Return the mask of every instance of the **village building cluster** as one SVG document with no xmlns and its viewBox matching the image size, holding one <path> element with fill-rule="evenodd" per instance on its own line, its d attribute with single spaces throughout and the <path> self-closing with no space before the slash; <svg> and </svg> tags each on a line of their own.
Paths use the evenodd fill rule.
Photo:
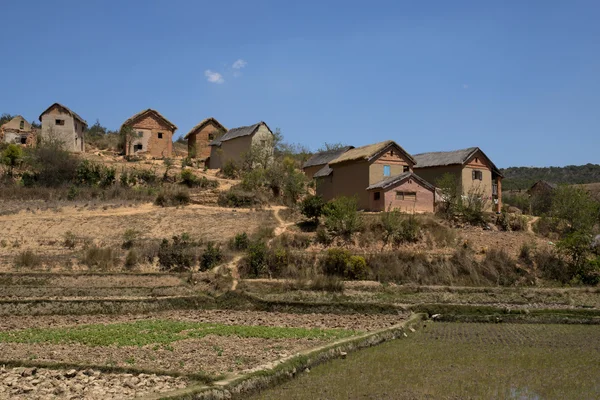
<svg viewBox="0 0 600 400">
<path fill-rule="evenodd" d="M 412 155 L 392 140 L 357 147 L 347 146 L 314 154 L 303 166 L 304 173 L 316 182 L 316 193 L 328 201 L 340 196 L 356 197 L 359 209 L 374 211 L 397 209 L 406 212 L 433 212 L 440 195 L 435 185 L 442 176 L 450 174 L 456 178 L 463 196 L 467 196 L 475 188 L 488 201 L 490 211 L 500 212 L 502 205 L 501 183 L 503 176 L 499 170 L 480 148 L 474 147 L 459 150 L 432 152 Z M 261 121 L 252 125 L 228 129 L 213 117 L 202 120 L 184 136 L 188 144 L 188 157 L 203 161 L 208 169 L 220 169 L 229 162 L 239 163 L 247 152 L 256 145 L 267 146 L 272 143 L 273 133 L 266 123 Z M 66 150 L 73 152 L 85 152 L 85 132 L 88 125 L 84 119 L 67 107 L 55 102 L 38 117 L 42 128 L 35 128 L 21 116 L 17 116 L 0 127 L 0 141 L 28 146 L 34 145 L 38 139 L 53 138 L 60 141 Z M 177 126 L 156 110 L 146 109 L 130 117 L 122 124 L 121 129 L 127 128 L 133 133 L 124 150 L 126 155 L 145 155 L 157 158 L 172 157 L 173 139 Z"/>
</svg>

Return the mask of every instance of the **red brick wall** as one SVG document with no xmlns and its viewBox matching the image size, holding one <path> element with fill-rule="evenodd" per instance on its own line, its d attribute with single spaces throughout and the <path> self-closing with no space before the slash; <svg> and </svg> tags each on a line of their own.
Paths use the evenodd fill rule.
<svg viewBox="0 0 600 400">
<path fill-rule="evenodd" d="M 423 186 L 413 179 L 408 179 L 395 186 L 386 189 L 386 191 L 380 194 L 381 201 L 375 201 L 373 191 L 369 192 L 370 198 L 371 210 L 376 211 L 386 211 L 389 209 L 398 209 L 403 212 L 434 212 L 434 192 Z M 416 192 L 416 200 L 400 200 L 396 199 L 396 191 L 409 192 Z"/>
<path fill-rule="evenodd" d="M 215 139 L 225 133 L 215 124 L 211 121 L 206 124 L 199 130 L 188 136 L 188 151 L 190 155 L 194 153 L 196 158 L 203 159 L 210 157 L 211 147 L 210 149 L 209 143 L 213 140 L 208 138 L 211 133 Z"/>
</svg>

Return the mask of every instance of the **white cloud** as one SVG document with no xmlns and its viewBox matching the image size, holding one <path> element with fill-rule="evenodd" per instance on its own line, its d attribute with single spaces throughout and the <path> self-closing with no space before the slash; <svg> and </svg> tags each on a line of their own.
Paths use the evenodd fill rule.
<svg viewBox="0 0 600 400">
<path fill-rule="evenodd" d="M 232 64 L 232 68 L 235 69 L 239 69 L 237 70 L 244 68 L 247 64 L 247 62 L 246 61 L 242 59 L 238 59 Z"/>
<path fill-rule="evenodd" d="M 207 78 L 208 82 L 219 84 L 221 84 L 225 82 L 225 81 L 223 77 L 220 73 L 211 71 L 212 70 L 207 70 L 205 71 L 205 75 Z"/>
</svg>

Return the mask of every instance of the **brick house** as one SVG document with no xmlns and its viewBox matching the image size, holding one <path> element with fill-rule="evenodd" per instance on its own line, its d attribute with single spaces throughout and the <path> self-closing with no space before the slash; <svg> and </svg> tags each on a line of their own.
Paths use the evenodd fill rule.
<svg viewBox="0 0 600 400">
<path fill-rule="evenodd" d="M 434 212 L 434 191 L 431 186 L 412 173 L 415 162 L 414 158 L 395 142 L 389 140 L 382 142 L 368 145 L 347 150 L 314 174 L 316 181 L 316 192 L 327 201 L 339 196 L 356 197 L 358 204 L 358 208 L 367 210 L 380 211 L 389 207 L 401 209 L 405 211 Z"/>
<path fill-rule="evenodd" d="M 369 210 L 374 211 L 385 211 L 389 209 L 396 209 L 401 211 L 410 213 L 419 212 L 434 212 L 435 202 L 435 187 L 413 172 L 405 172 L 385 179 L 368 187 L 370 203 Z"/>
<path fill-rule="evenodd" d="M 6 143 L 19 144 L 23 146 L 33 146 L 35 143 L 38 130 L 35 128 L 21 116 L 19 114 L 1 126 L 0 127 L 0 141 Z"/>
<path fill-rule="evenodd" d="M 136 132 L 138 137 L 125 147 L 125 155 L 136 154 L 146 154 L 158 158 L 171 157 L 173 145 L 172 139 L 177 127 L 158 112 L 158 111 L 151 109 L 147 109 L 132 116 L 123 123 L 121 129 L 125 127 L 130 126 Z"/>
<path fill-rule="evenodd" d="M 213 140 L 209 145 L 211 146 L 211 152 L 208 165 L 210 169 L 219 169 L 229 162 L 233 162 L 239 165 L 243 161 L 245 154 L 249 152 L 254 146 L 261 146 L 267 152 L 273 153 L 273 141 L 274 135 L 266 123 L 262 121 L 253 125 L 240 127 L 231 129 L 222 136 Z"/>
<path fill-rule="evenodd" d="M 58 103 L 54 103 L 40 115 L 39 119 L 41 123 L 41 138 L 48 139 L 57 140 L 61 142 L 65 150 L 72 152 L 85 152 L 84 133 L 87 127 L 87 122 L 76 113 L 65 106 Z"/>
<path fill-rule="evenodd" d="M 188 142 L 188 157 L 195 158 L 206 160 L 210 157 L 211 150 L 210 143 L 214 140 L 220 138 L 227 130 L 219 121 L 212 117 L 205 119 L 191 129 L 184 137 Z"/>
<path fill-rule="evenodd" d="M 303 171 L 308 178 L 312 179 L 315 173 L 327 165 L 328 163 L 347 151 L 354 148 L 353 146 L 346 146 L 341 148 L 324 151 L 316 153 L 309 158 L 302 166 Z"/>
<path fill-rule="evenodd" d="M 414 169 L 417 174 L 433 185 L 445 174 L 450 174 L 456 177 L 464 197 L 474 190 L 480 192 L 489 202 L 488 210 L 500 212 L 502 205 L 502 199 L 501 184 L 503 176 L 499 170 L 481 149 L 477 147 L 468 148 L 452 151 L 431 152 L 413 155 L 416 162 Z"/>
</svg>

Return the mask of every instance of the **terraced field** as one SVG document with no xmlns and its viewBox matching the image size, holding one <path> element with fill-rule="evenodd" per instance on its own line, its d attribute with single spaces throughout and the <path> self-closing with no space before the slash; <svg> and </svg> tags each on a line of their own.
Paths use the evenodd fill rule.
<svg viewBox="0 0 600 400">
<path fill-rule="evenodd" d="M 585 399 L 600 398 L 600 327 L 584 325 L 428 323 L 426 327 L 405 340 L 395 341 L 349 355 L 346 360 L 336 360 L 318 367 L 294 380 L 255 396 L 251 400 L 282 399 L 424 399 L 437 398 L 454 399 L 463 398 L 536 399 Z"/>
</svg>

